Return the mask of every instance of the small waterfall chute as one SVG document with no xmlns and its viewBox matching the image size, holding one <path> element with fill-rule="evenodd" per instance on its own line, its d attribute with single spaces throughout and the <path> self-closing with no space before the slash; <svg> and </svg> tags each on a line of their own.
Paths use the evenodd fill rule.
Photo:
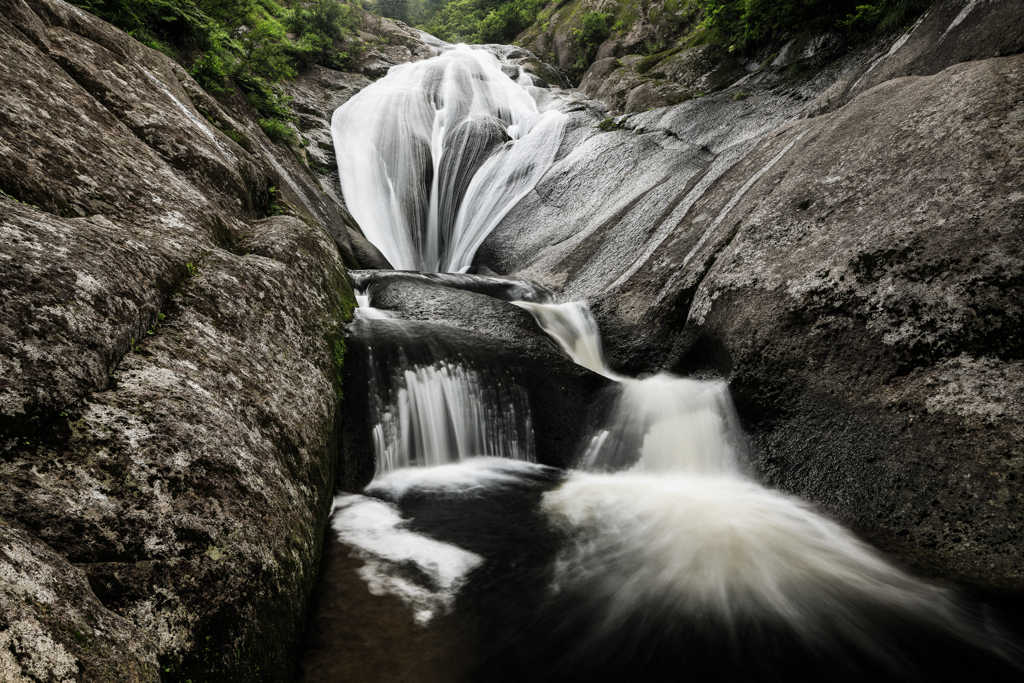
<svg viewBox="0 0 1024 683">
<path fill-rule="evenodd" d="M 386 318 L 379 312 L 374 317 L 357 320 L 354 341 L 366 346 L 369 395 L 369 414 L 378 475 L 411 466 L 428 467 L 457 462 L 473 456 L 495 456 L 527 461 L 535 460 L 533 429 L 528 397 L 521 380 L 514 371 L 496 364 L 486 350 L 444 339 L 433 326 L 395 318 Z"/>
<path fill-rule="evenodd" d="M 579 463 L 580 468 L 599 471 L 630 470 L 640 472 L 683 472 L 705 474 L 719 474 L 739 471 L 742 459 L 743 436 L 727 387 L 723 381 L 701 381 L 662 373 L 642 379 L 625 378 L 611 370 L 604 357 L 599 330 L 588 306 L 584 302 L 553 303 L 515 302 L 532 313 L 542 329 L 555 339 L 568 356 L 578 364 L 617 381 L 617 388 Z"/>
</svg>

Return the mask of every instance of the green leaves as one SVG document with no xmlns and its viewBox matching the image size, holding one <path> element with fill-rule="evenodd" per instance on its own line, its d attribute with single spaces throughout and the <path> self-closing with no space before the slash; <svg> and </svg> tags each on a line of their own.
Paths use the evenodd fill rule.
<svg viewBox="0 0 1024 683">
<path fill-rule="evenodd" d="M 865 4 L 860 0 L 826 0 L 695 0 L 704 12 L 702 28 L 709 29 L 718 42 L 733 49 L 743 50 L 774 40 L 782 40 L 796 33 L 835 31 L 842 35 L 850 42 L 862 42 L 882 31 L 888 31 L 898 27 L 933 4 L 934 0 L 877 0 L 872 4 Z"/>
<path fill-rule="evenodd" d="M 608 36 L 610 32 L 608 22 L 612 15 L 594 11 L 585 14 L 582 18 L 580 27 L 572 30 L 572 38 L 577 51 L 577 59 L 574 65 L 575 70 L 581 74 L 585 71 L 593 61 L 599 46 Z"/>
<path fill-rule="evenodd" d="M 189 71 L 201 86 L 216 97 L 229 94 L 231 81 L 240 88 L 251 106 L 268 118 L 284 121 L 295 120 L 287 97 L 274 87 L 277 83 L 294 77 L 299 70 L 315 62 L 339 68 L 348 57 L 343 44 L 345 38 L 357 28 L 360 15 L 355 7 L 333 0 L 318 0 L 293 10 L 282 4 L 284 0 L 75 0 L 75 4 L 112 23 L 142 42 L 192 66 Z"/>
</svg>

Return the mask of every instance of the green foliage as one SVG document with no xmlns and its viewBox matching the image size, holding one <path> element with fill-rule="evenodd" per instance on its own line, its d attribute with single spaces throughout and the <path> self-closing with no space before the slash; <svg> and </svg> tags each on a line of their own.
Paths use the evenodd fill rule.
<svg viewBox="0 0 1024 683">
<path fill-rule="evenodd" d="M 510 43 L 521 33 L 533 24 L 543 7 L 547 4 L 547 0 L 513 0 L 502 5 L 488 14 L 480 24 L 473 37 L 474 42 L 487 43 Z"/>
<path fill-rule="evenodd" d="M 251 106 L 268 119 L 283 121 L 295 120 L 287 97 L 275 86 L 283 80 L 293 78 L 299 70 L 317 62 L 335 68 L 342 67 L 349 57 L 344 45 L 346 38 L 358 28 L 359 16 L 357 8 L 334 0 L 317 0 L 291 10 L 285 3 L 290 0 L 75 0 L 75 4 L 112 23 L 147 45 L 191 65 L 190 72 L 201 86 L 216 97 L 230 94 L 232 84 L 237 85 Z"/>
<path fill-rule="evenodd" d="M 279 194 L 277 188 L 272 186 L 268 189 L 269 201 L 268 210 L 267 212 L 268 216 L 284 215 L 286 212 L 286 208 L 283 204 L 279 202 Z"/>
<path fill-rule="evenodd" d="M 391 13 L 391 5 L 381 0 L 376 0 L 372 7 L 381 14 L 419 25 L 428 32 L 448 42 L 487 43 L 510 43 L 542 16 L 542 11 L 549 0 L 432 0 L 412 0 L 399 4 L 397 13 Z"/>
<path fill-rule="evenodd" d="M 887 31 L 899 27 L 931 5 L 935 0 L 877 0 L 872 4 L 863 4 L 863 0 L 695 0 L 704 13 L 701 29 L 706 29 L 715 40 L 734 49 L 747 49 L 772 40 L 780 40 L 796 33 L 836 31 L 852 42 L 861 42 L 882 31 Z"/>
<path fill-rule="evenodd" d="M 192 0 L 79 0 L 75 4 L 114 24 L 144 44 L 166 52 L 171 44 L 189 49 L 207 49 L 210 45 L 210 36 L 216 27 L 214 21 Z"/>
<path fill-rule="evenodd" d="M 282 143 L 290 147 L 294 147 L 299 143 L 297 135 L 293 129 L 285 123 L 276 119 L 260 119 L 258 122 L 267 137 L 276 142 Z"/>
<path fill-rule="evenodd" d="M 580 28 L 573 29 L 571 34 L 577 55 L 577 59 L 574 65 L 574 69 L 581 74 L 593 63 L 598 47 L 608 37 L 610 30 L 607 22 L 613 15 L 597 12 L 589 12 L 582 17 Z"/>
</svg>

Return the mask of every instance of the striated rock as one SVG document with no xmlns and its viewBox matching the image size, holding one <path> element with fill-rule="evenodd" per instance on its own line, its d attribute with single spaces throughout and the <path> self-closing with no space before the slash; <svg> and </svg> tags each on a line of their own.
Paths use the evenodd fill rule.
<svg viewBox="0 0 1024 683">
<path fill-rule="evenodd" d="M 362 235 L 354 219 L 348 212 L 341 194 L 337 158 L 331 133 L 331 118 L 334 111 L 371 82 L 366 76 L 333 70 L 318 65 L 314 65 L 295 80 L 284 84 L 284 91 L 293 98 L 292 106 L 299 118 L 298 128 L 307 144 L 305 149 L 306 163 L 315 176 L 323 193 L 330 199 L 328 205 L 335 208 L 325 223 L 338 243 L 348 245 L 356 263 L 365 268 L 392 268 L 383 254 Z"/>
<path fill-rule="evenodd" d="M 344 214 L 294 152 L 267 139 L 241 100 L 224 105 L 210 98 L 170 59 L 62 0 L 4 0 L 0 21 L 0 275 L 0 519 L 0 633 L 3 680 L 189 680 L 250 681 L 288 679 L 318 568 L 340 441 L 342 337 L 354 303 L 343 262 L 355 263 L 345 230 L 336 229 Z"/>
<path fill-rule="evenodd" d="M 1022 351 L 1024 187 L 1021 181 L 1024 56 L 995 57 L 995 52 L 1020 51 L 1020 3 L 941 3 L 909 34 L 873 53 L 854 53 L 803 79 L 781 82 L 753 76 L 727 91 L 664 109 L 615 119 L 606 130 L 576 127 L 551 171 L 490 236 L 479 252 L 479 266 L 563 287 L 562 299 L 589 299 L 599 320 L 614 367 L 631 372 L 662 370 L 725 375 L 752 437 L 755 467 L 764 482 L 810 499 L 921 573 L 1019 597 L 1024 586 L 1021 568 L 1024 430 L 1019 414 Z"/>
<path fill-rule="evenodd" d="M 381 17 L 360 9 L 361 29 L 359 33 L 360 43 L 349 48 L 355 53 L 347 69 L 353 73 L 361 74 L 371 79 L 376 80 L 385 76 L 392 66 L 404 63 L 417 61 L 436 56 L 437 50 L 425 43 L 420 32 L 397 20 Z"/>
</svg>

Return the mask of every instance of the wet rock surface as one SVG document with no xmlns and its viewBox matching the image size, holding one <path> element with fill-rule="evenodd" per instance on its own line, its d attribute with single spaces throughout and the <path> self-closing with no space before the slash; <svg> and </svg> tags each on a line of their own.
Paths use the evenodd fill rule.
<svg viewBox="0 0 1024 683">
<path fill-rule="evenodd" d="M 341 415 L 342 336 L 354 302 L 343 263 L 355 263 L 345 234 L 330 230 L 344 215 L 294 152 L 268 141 L 241 100 L 219 103 L 205 94 L 177 64 L 61 0 L 11 1 L 0 18 L 0 239 L 0 534 L 1 668 L 4 680 L 279 680 L 289 677 L 318 568 L 325 520 L 333 491 Z"/>
<path fill-rule="evenodd" d="M 912 32 L 875 54 L 855 54 L 805 79 L 783 83 L 752 78 L 721 93 L 655 111 L 601 121 L 597 109 L 580 107 L 559 162 L 483 244 L 477 263 L 496 272 L 526 276 L 562 289 L 561 298 L 590 300 L 614 368 L 631 373 L 663 369 L 725 376 L 753 440 L 755 469 L 768 484 L 808 498 L 920 573 L 1019 596 L 1024 587 L 1020 558 L 1024 431 L 1019 416 L 1024 205 L 1021 177 L 1022 56 L 998 56 L 1020 51 L 1019 3 L 940 3 Z M 990 43 L 978 38 L 986 25 L 994 32 Z"/>
</svg>

